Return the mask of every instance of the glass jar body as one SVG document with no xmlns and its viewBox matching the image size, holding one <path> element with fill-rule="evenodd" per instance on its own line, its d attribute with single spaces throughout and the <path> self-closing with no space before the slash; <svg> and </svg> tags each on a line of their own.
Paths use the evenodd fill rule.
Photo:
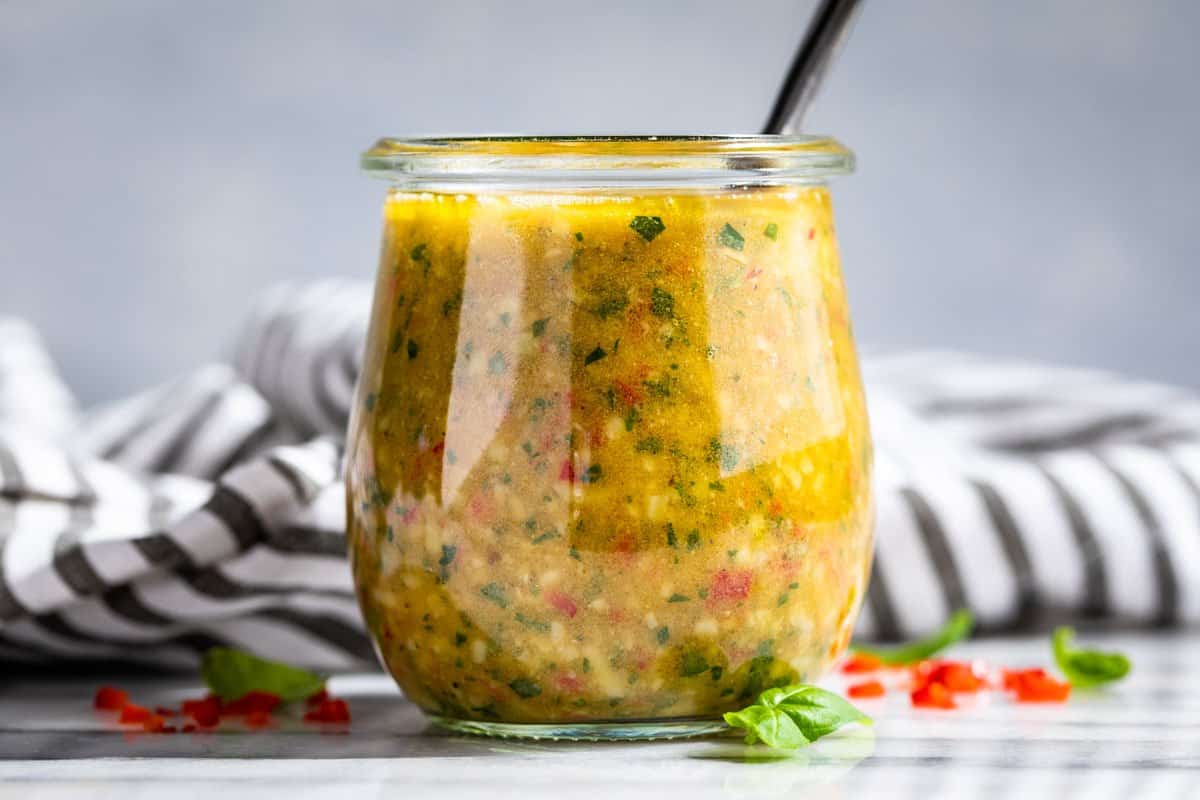
<svg viewBox="0 0 1200 800">
<path fill-rule="evenodd" d="M 610 738 L 694 733 L 719 727 L 721 713 L 749 704 L 764 687 L 815 679 L 848 643 L 868 576 L 872 544 L 870 439 L 826 186 L 819 184 L 580 190 L 484 189 L 467 193 L 392 189 L 385 204 L 384 242 L 364 367 L 350 430 L 347 469 L 349 548 L 359 601 L 382 660 L 410 700 L 449 727 L 498 734 Z"/>
</svg>

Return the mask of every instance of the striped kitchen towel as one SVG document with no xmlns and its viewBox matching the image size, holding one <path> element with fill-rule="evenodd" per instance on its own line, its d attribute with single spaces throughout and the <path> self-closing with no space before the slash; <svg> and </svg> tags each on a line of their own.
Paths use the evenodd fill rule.
<svg viewBox="0 0 1200 800">
<path fill-rule="evenodd" d="M 207 647 L 221 642 L 326 670 L 361 666 L 374 660 L 356 606 L 344 554 L 344 507 L 339 472 L 343 433 L 361 358 L 370 290 L 361 284 L 325 282 L 275 290 L 260 303 L 240 338 L 232 364 L 215 364 L 102 410 L 80 413 L 34 332 L 18 320 L 0 319 L 0 660 L 113 659 L 186 667 Z M 865 359 L 877 464 L 877 559 L 858 632 L 863 637 L 896 638 L 928 632 L 959 607 L 972 608 L 984 630 L 1000 631 L 1086 617 L 1121 624 L 1166 625 L 1200 620 L 1200 397 L 1188 391 L 1087 370 L 1065 369 L 958 354 L 926 352 Z"/>
</svg>

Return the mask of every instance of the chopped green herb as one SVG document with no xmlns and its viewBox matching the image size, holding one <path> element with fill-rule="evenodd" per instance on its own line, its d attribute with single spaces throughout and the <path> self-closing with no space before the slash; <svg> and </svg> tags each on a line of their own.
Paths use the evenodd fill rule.
<svg viewBox="0 0 1200 800">
<path fill-rule="evenodd" d="M 664 290 L 656 286 L 652 289 L 651 298 L 651 311 L 655 316 L 668 318 L 673 316 L 674 312 L 674 299 L 672 295 Z"/>
<path fill-rule="evenodd" d="M 667 523 L 665 527 L 666 529 L 666 538 L 668 546 L 673 547 L 677 546 L 676 534 L 672 523 Z"/>
<path fill-rule="evenodd" d="M 1125 677 L 1131 671 L 1131 663 L 1128 657 L 1121 653 L 1071 648 L 1076 633 L 1071 627 L 1058 627 L 1053 634 L 1053 651 L 1057 665 L 1072 686 L 1083 688 L 1092 687 L 1119 680 Z"/>
<path fill-rule="evenodd" d="M 541 687 L 535 682 L 526 678 L 519 678 L 510 682 L 508 685 L 516 694 L 522 698 L 527 699 L 540 695 L 542 691 Z"/>
<path fill-rule="evenodd" d="M 718 235 L 718 240 L 722 245 L 738 251 L 743 250 L 744 244 L 744 237 L 731 224 L 727 223 Z"/>
<path fill-rule="evenodd" d="M 707 456 L 707 460 L 711 463 L 719 463 L 723 471 L 728 472 L 733 470 L 737 465 L 740 459 L 739 455 L 736 449 L 729 445 L 723 444 L 718 438 L 714 438 L 709 441 Z"/>
<path fill-rule="evenodd" d="M 638 441 L 635 446 L 637 452 L 652 454 L 659 454 L 662 448 L 661 440 L 656 437 L 648 437 Z"/>
<path fill-rule="evenodd" d="M 411 360 L 416 358 L 419 352 L 419 345 L 415 340 L 409 339 L 407 343 L 407 354 L 409 359 Z"/>
<path fill-rule="evenodd" d="M 543 633 L 550 631 L 550 625 L 543 621 L 532 618 L 526 617 L 518 611 L 515 615 L 515 619 L 520 623 L 531 630 Z"/>
<path fill-rule="evenodd" d="M 695 651 L 688 651 L 683 656 L 680 669 L 682 677 L 693 677 L 709 670 L 709 665 L 703 654 Z"/>
<path fill-rule="evenodd" d="M 954 613 L 944 626 L 936 633 L 926 638 L 893 648 L 875 648 L 852 644 L 854 651 L 874 656 L 884 663 L 893 666 L 912 664 L 927 659 L 949 646 L 969 637 L 974 624 L 973 615 L 965 609 L 960 609 Z"/>
<path fill-rule="evenodd" d="M 591 666 L 589 658 L 585 657 L 582 660 L 582 672 L 586 674 L 591 672 Z"/>
<path fill-rule="evenodd" d="M 699 530 L 693 530 L 688 533 L 686 541 L 687 547 L 689 551 L 698 549 L 701 543 Z"/>
<path fill-rule="evenodd" d="M 494 582 L 490 582 L 480 589 L 480 595 L 502 608 L 507 608 L 508 604 L 508 600 L 501 586 Z"/>
<path fill-rule="evenodd" d="M 466 634 L 458 630 L 455 634 L 455 646 L 461 646 L 467 642 L 468 638 Z"/>
<path fill-rule="evenodd" d="M 607 357 L 607 352 L 602 347 L 598 346 L 586 356 L 583 365 L 588 366 Z"/>
<path fill-rule="evenodd" d="M 659 644 L 665 644 L 669 639 L 669 628 L 666 626 L 661 626 L 656 633 L 656 639 Z"/>
<path fill-rule="evenodd" d="M 534 321 L 531 328 L 531 333 L 535 338 L 540 337 L 545 333 L 549 321 L 549 317 L 540 319 Z"/>
<path fill-rule="evenodd" d="M 628 305 L 629 301 L 627 296 L 623 293 L 611 293 L 602 298 L 595 308 L 595 314 L 604 320 L 621 313 Z"/>
<path fill-rule="evenodd" d="M 674 593 L 668 598 L 668 602 L 671 603 L 688 602 L 689 598 L 686 596 L 678 593 Z"/>
<path fill-rule="evenodd" d="M 665 377 L 660 381 L 650 380 L 643 381 L 643 385 L 647 390 L 650 395 L 663 398 L 671 396 L 671 387 L 669 378 Z"/>
<path fill-rule="evenodd" d="M 405 330 L 397 330 L 393 336 L 390 348 L 390 352 L 397 353 L 403 345 L 405 340 Z"/>
<path fill-rule="evenodd" d="M 581 477 L 581 483 L 588 484 L 594 483 L 600 480 L 602 476 L 602 469 L 600 464 L 591 464 Z"/>
<path fill-rule="evenodd" d="M 665 230 L 665 226 L 660 216 L 639 216 L 634 217 L 629 227 L 633 230 L 646 241 L 649 242 L 653 240 Z"/>
<path fill-rule="evenodd" d="M 448 580 L 449 567 L 455 558 L 457 549 L 456 546 L 448 545 L 442 545 L 442 555 L 438 562 L 441 569 L 441 576 L 443 581 Z"/>
<path fill-rule="evenodd" d="M 499 351 L 495 351 L 488 361 L 488 370 L 491 375 L 500 375 L 507 371 L 508 365 L 504 355 Z"/>
<path fill-rule="evenodd" d="M 374 410 L 377 400 L 376 394 L 372 392 L 367 394 L 364 400 L 364 405 L 367 411 L 371 413 Z"/>
<path fill-rule="evenodd" d="M 577 241 L 582 242 L 584 237 L 583 236 L 582 232 L 575 232 L 574 236 Z"/>
<path fill-rule="evenodd" d="M 766 228 L 764 230 L 763 235 L 772 240 L 776 240 L 778 232 L 778 227 L 776 223 L 772 222 L 767 224 Z"/>
<path fill-rule="evenodd" d="M 427 243 L 418 243 L 411 251 L 410 256 L 412 260 L 420 262 L 424 261 L 428 261 L 427 250 Z"/>
<path fill-rule="evenodd" d="M 640 418 L 640 413 L 636 407 L 631 407 L 626 414 L 624 421 L 625 430 L 628 432 L 632 431 L 636 423 Z"/>
</svg>

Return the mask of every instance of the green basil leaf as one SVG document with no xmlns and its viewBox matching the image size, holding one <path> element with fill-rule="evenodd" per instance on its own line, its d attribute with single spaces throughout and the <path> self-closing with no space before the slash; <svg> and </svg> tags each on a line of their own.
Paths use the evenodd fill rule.
<svg viewBox="0 0 1200 800">
<path fill-rule="evenodd" d="M 639 215 L 634 217 L 629 227 L 632 229 L 647 242 L 652 241 L 666 229 L 661 217 L 657 216 L 643 216 Z"/>
<path fill-rule="evenodd" d="M 759 703 L 768 707 L 777 707 L 790 717 L 808 741 L 815 741 L 834 732 L 843 726 L 855 722 L 871 724 L 872 720 L 841 696 L 815 686 L 797 685 L 766 690 L 760 695 Z"/>
<path fill-rule="evenodd" d="M 1057 665 L 1072 686 L 1083 688 L 1096 686 L 1122 679 L 1130 672 L 1132 666 L 1128 657 L 1121 653 L 1071 648 L 1076 631 L 1069 627 L 1060 627 L 1055 630 L 1053 637 L 1053 650 Z"/>
<path fill-rule="evenodd" d="M 325 677 L 282 663 L 262 659 L 246 652 L 229 648 L 218 647 L 209 649 L 204 656 L 201 668 L 202 677 L 209 688 L 224 701 L 234 700 L 252 691 L 264 692 L 276 695 L 286 702 L 308 698 L 320 691 L 325 683 Z"/>
<path fill-rule="evenodd" d="M 753 744 L 759 740 L 771 747 L 782 749 L 796 749 L 808 743 L 801 731 L 789 716 L 778 708 L 759 705 L 752 705 L 740 711 L 725 713 L 724 718 L 726 723 L 732 727 L 745 729 L 747 733 L 745 740 L 746 744 Z"/>
<path fill-rule="evenodd" d="M 746 744 L 752 744 L 759 739 L 773 748 L 796 748 L 817 740 L 850 723 L 857 722 L 870 725 L 872 720 L 843 698 L 818 687 L 805 685 L 793 685 L 785 687 L 768 689 L 760 694 L 758 703 L 737 712 L 726 713 L 723 718 L 730 727 L 747 729 Z"/>
<path fill-rule="evenodd" d="M 927 659 L 951 645 L 969 637 L 974 625 L 973 615 L 966 609 L 957 610 L 939 631 L 929 637 L 893 648 L 875 648 L 853 644 L 852 649 L 857 652 L 873 656 L 886 664 L 894 666 L 911 664 Z"/>
</svg>

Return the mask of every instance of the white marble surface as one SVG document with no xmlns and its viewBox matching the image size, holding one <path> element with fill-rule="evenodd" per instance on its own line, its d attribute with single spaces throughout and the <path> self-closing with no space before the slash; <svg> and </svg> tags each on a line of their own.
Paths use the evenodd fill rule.
<svg viewBox="0 0 1200 800">
<path fill-rule="evenodd" d="M 332 690 L 350 700 L 354 721 L 348 732 L 330 733 L 285 718 L 271 731 L 161 735 L 122 732 L 89 708 L 96 681 L 11 675 L 0 684 L 0 798 L 328 797 L 597 798 L 917 797 L 1014 798 L 1200 797 L 1200 691 L 1195 690 L 1200 635 L 1168 635 L 1092 638 L 1088 641 L 1128 651 L 1135 661 L 1134 674 L 1119 687 L 1096 694 L 1076 693 L 1066 706 L 1019 706 L 996 694 L 952 712 L 913 710 L 903 692 L 860 705 L 877 719 L 873 729 L 847 730 L 786 758 L 765 758 L 768 752 L 725 738 L 656 743 L 593 744 L 507 741 L 449 735 L 430 728 L 382 675 L 335 677 Z M 984 642 L 958 648 L 954 657 L 976 656 L 1008 666 L 1051 665 L 1048 637 Z M 140 703 L 172 704 L 201 690 L 186 679 L 141 676 L 118 679 Z"/>
</svg>

